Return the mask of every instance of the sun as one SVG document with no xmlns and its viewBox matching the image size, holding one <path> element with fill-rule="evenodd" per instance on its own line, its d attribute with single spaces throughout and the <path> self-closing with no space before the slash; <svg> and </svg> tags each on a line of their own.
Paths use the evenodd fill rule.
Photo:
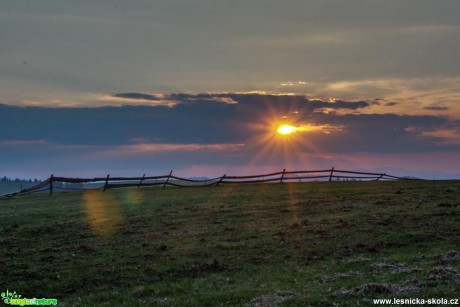
<svg viewBox="0 0 460 307">
<path fill-rule="evenodd" d="M 286 124 L 282 124 L 284 125 L 279 126 L 277 130 L 278 133 L 285 136 L 289 135 L 295 132 L 296 130 L 297 129 L 293 126 Z"/>
</svg>

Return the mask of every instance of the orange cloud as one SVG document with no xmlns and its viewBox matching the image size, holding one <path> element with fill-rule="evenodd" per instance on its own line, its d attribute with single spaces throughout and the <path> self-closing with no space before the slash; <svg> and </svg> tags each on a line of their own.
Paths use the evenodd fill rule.
<svg viewBox="0 0 460 307">
<path fill-rule="evenodd" d="M 440 139 L 439 144 L 442 145 L 460 145 L 460 131 L 457 129 L 437 129 L 439 130 L 429 131 L 425 131 L 420 134 L 423 137 L 431 137 L 438 138 Z"/>
</svg>

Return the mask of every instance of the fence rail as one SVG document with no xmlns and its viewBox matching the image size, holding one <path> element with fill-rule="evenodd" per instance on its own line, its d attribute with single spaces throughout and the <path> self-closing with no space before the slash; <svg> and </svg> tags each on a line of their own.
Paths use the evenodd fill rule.
<svg viewBox="0 0 460 307">
<path fill-rule="evenodd" d="M 226 184 L 267 183 L 281 183 L 296 182 L 319 181 L 366 181 L 419 180 L 421 179 L 394 176 L 383 173 L 374 173 L 340 170 L 332 168 L 331 169 L 296 171 L 286 171 L 284 168 L 282 171 L 265 174 L 242 176 L 224 176 L 208 179 L 198 179 L 182 178 L 174 175 L 172 170 L 168 175 L 152 176 L 130 177 L 111 177 L 108 174 L 106 177 L 86 178 L 79 178 L 59 177 L 52 175 L 44 181 L 32 187 L 13 193 L 1 196 L 8 197 L 24 194 L 47 192 L 51 195 L 57 191 L 94 190 L 104 190 L 118 188 L 137 187 L 138 189 L 142 187 L 167 186 L 183 187 L 198 186 L 208 186 Z"/>
</svg>

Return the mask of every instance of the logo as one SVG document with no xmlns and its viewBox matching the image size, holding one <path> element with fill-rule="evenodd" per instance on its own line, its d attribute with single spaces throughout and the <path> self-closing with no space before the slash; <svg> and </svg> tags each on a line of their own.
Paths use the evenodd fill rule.
<svg viewBox="0 0 460 307">
<path fill-rule="evenodd" d="M 36 305 L 57 305 L 57 299 L 53 298 L 40 298 L 42 299 L 34 298 L 31 299 L 27 298 L 22 298 L 22 296 L 16 293 L 16 291 L 11 292 L 7 289 L 6 292 L 2 292 L 1 295 L 2 300 L 5 304 L 21 306 Z"/>
</svg>

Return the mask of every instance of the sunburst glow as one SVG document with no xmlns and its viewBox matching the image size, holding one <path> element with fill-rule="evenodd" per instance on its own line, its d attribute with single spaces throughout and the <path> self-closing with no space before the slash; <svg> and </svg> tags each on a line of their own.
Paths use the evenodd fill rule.
<svg viewBox="0 0 460 307">
<path fill-rule="evenodd" d="M 290 125 L 284 124 L 280 126 L 279 126 L 277 130 L 278 133 L 282 135 L 289 135 L 295 132 L 296 131 L 296 127 Z"/>
</svg>

